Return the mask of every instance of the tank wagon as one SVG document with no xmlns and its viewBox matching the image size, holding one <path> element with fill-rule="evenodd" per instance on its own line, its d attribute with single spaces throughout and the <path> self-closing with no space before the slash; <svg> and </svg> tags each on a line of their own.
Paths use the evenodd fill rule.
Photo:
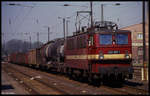
<svg viewBox="0 0 150 96">
<path fill-rule="evenodd" d="M 44 55 L 47 61 L 59 61 L 57 62 L 62 61 L 63 61 L 62 58 L 64 58 L 63 48 L 64 44 L 64 39 L 62 38 L 58 38 L 60 39 L 57 39 L 51 42 L 46 45 L 45 46 L 44 51 Z"/>
<path fill-rule="evenodd" d="M 43 45 L 40 49 L 40 55 L 42 58 L 42 62 L 43 62 L 40 66 L 43 68 L 49 69 L 49 68 L 58 70 L 57 69 L 61 66 L 58 64 L 64 63 L 64 40 L 63 38 L 59 38 L 57 39 L 56 39 L 47 43 L 48 44 Z"/>
</svg>

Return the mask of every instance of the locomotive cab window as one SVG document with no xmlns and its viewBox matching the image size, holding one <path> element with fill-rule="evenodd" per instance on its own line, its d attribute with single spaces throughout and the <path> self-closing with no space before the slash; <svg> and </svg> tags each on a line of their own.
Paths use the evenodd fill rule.
<svg viewBox="0 0 150 96">
<path fill-rule="evenodd" d="M 116 34 L 115 36 L 116 40 L 116 44 L 128 44 L 128 34 Z"/>
<path fill-rule="evenodd" d="M 112 44 L 112 34 L 100 34 L 99 36 L 100 44 L 104 45 L 108 45 Z"/>
</svg>

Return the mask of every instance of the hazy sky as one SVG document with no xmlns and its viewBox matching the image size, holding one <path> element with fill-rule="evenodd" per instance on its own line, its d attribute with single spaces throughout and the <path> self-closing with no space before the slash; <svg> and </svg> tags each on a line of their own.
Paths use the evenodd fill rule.
<svg viewBox="0 0 150 96">
<path fill-rule="evenodd" d="M 47 34 L 49 29 L 45 26 L 50 26 L 50 32 L 52 32 L 50 35 L 50 40 L 51 40 L 55 38 L 63 37 L 63 21 L 62 19 L 58 19 L 58 17 L 70 17 L 69 22 L 69 26 L 68 31 L 69 29 L 69 35 L 73 35 L 72 34 L 76 29 L 75 25 L 76 17 L 76 12 L 79 11 L 90 11 L 90 2 L 65 2 L 52 1 L 50 2 L 22 2 L 24 1 L 18 2 L 8 2 L 4 1 L 6 2 L 2 2 L 2 18 L 1 16 L 2 21 L 1 24 L 2 28 L 1 32 L 3 33 L 2 38 L 3 42 L 5 39 L 5 42 L 12 39 L 19 39 L 27 41 L 29 41 L 29 36 L 31 36 L 32 42 L 38 41 L 37 40 L 37 32 L 39 32 L 40 33 L 39 38 L 40 41 L 44 43 L 47 42 L 48 38 Z M 94 21 L 100 21 L 101 17 L 101 4 L 106 4 L 104 7 L 104 20 L 112 21 L 116 22 L 119 26 L 119 28 L 127 26 L 134 24 L 137 24 L 142 22 L 142 3 L 141 1 L 131 2 L 127 1 L 129 2 L 93 2 L 93 15 Z M 13 6 L 7 5 L 10 3 L 21 4 L 19 5 Z M 87 25 L 88 19 L 84 19 L 82 23 Z M 118 6 L 114 6 L 115 3 L 119 3 L 122 5 Z M 72 6 L 61 6 L 64 4 L 69 4 Z M 83 14 L 81 15 L 85 16 L 88 14 Z"/>
</svg>

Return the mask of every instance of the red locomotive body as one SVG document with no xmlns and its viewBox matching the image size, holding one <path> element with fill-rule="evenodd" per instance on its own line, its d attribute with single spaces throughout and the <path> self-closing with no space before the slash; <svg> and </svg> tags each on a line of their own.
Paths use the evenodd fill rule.
<svg viewBox="0 0 150 96">
<path fill-rule="evenodd" d="M 79 69 L 83 69 L 87 70 L 88 68 L 88 59 L 87 57 L 88 53 L 88 49 L 86 41 L 88 38 L 88 34 L 86 33 L 84 34 L 82 34 L 78 36 L 79 35 L 75 36 L 74 36 L 67 38 L 67 45 L 64 51 L 65 51 L 65 54 L 66 58 L 65 56 L 66 61 L 65 62 L 67 67 L 69 67 Z"/>
<path fill-rule="evenodd" d="M 132 78 L 132 72 L 133 72 L 131 64 L 132 59 L 131 54 L 132 54 L 131 37 L 131 32 L 127 30 L 116 30 L 104 28 L 96 27 L 86 32 L 82 32 L 78 33 L 75 35 L 67 38 L 66 42 L 65 43 L 65 51 L 64 49 L 65 55 L 66 70 L 70 75 L 74 74 L 78 74 L 78 76 L 84 75 L 93 79 L 94 78 L 96 77 L 100 79 L 105 78 L 113 79 L 117 77 L 117 79 L 122 80 L 124 80 L 126 78 Z"/>
</svg>

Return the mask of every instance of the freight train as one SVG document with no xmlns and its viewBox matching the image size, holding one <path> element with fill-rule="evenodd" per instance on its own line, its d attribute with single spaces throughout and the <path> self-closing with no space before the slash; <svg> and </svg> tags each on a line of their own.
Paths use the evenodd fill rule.
<svg viewBox="0 0 150 96">
<path fill-rule="evenodd" d="M 82 78 L 86 79 L 91 82 L 96 81 L 100 82 L 103 81 L 107 81 L 111 80 L 119 82 L 121 81 L 121 82 L 125 80 L 125 78 L 132 79 L 133 69 L 131 64 L 132 60 L 132 51 L 131 32 L 128 30 L 119 30 L 116 23 L 115 25 L 115 23 L 108 21 L 99 22 L 101 21 L 95 23 L 93 27 L 87 28 L 83 27 L 82 30 L 73 33 L 73 36 L 69 36 L 65 39 L 63 38 L 59 38 L 51 41 L 45 44 L 40 48 L 34 49 L 26 53 L 14 53 L 9 56 L 9 62 L 14 63 L 16 63 L 22 65 L 33 66 L 33 67 L 45 69 L 58 71 L 59 72 L 64 73 L 73 78 L 78 78 L 78 79 Z"/>
</svg>

